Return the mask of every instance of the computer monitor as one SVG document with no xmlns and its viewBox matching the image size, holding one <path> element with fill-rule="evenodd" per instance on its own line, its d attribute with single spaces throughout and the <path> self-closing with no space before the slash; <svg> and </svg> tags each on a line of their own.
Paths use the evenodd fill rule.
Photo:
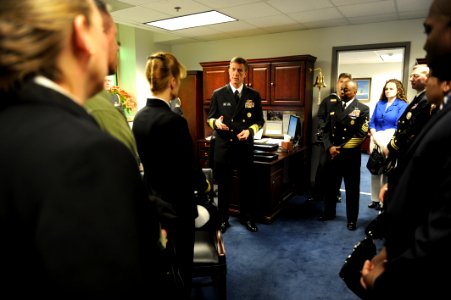
<svg viewBox="0 0 451 300">
<path fill-rule="evenodd" d="M 290 136 L 291 140 L 297 143 L 300 137 L 301 133 L 301 126 L 300 117 L 295 115 L 290 115 L 288 127 L 287 134 L 288 135 Z"/>
</svg>

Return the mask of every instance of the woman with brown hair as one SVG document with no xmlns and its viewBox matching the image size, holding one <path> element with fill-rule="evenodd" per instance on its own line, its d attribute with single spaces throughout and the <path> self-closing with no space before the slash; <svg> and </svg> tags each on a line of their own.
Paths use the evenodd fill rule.
<svg viewBox="0 0 451 300">
<path fill-rule="evenodd" d="M 408 105 L 405 91 L 402 82 L 396 79 L 389 79 L 386 82 L 382 90 L 381 96 L 374 109 L 369 125 L 369 130 L 371 138 L 369 152 L 370 154 L 373 150 L 378 145 L 380 153 L 384 153 L 384 149 L 395 132 L 398 120 Z M 371 202 L 368 206 L 369 208 L 382 209 L 382 203 L 379 203 L 379 192 L 382 186 L 388 181 L 384 173 L 379 175 L 371 175 Z"/>
</svg>

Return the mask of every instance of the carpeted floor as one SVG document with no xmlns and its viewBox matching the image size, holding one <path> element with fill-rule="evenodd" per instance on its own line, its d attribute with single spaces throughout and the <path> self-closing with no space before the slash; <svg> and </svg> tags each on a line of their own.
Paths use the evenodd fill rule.
<svg viewBox="0 0 451 300">
<path fill-rule="evenodd" d="M 359 299 L 346 286 L 338 276 L 339 269 L 355 243 L 362 239 L 366 225 L 376 216 L 378 212 L 367 207 L 370 200 L 370 175 L 365 166 L 368 158 L 367 154 L 362 154 L 360 211 L 356 231 L 350 231 L 346 228 L 345 193 L 342 189 L 343 202 L 337 204 L 337 219 L 325 222 L 316 220 L 321 210 L 322 202 L 308 201 L 303 195 L 296 196 L 286 202 L 281 213 L 272 224 L 258 224 L 259 229 L 258 233 L 251 233 L 242 226 L 236 218 L 231 218 L 231 226 L 224 235 L 224 239 L 227 253 L 228 275 L 227 285 L 228 300 L 295 300 L 332 299 L 336 300 L 347 299 Z M 215 299 L 216 295 L 213 288 L 204 287 L 194 289 L 192 299 Z"/>
</svg>

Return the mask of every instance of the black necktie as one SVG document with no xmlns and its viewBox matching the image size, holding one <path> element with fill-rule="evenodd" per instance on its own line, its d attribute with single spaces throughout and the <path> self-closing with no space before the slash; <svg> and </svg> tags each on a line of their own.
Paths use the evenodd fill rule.
<svg viewBox="0 0 451 300">
<path fill-rule="evenodd" d="M 236 103 L 238 103 L 240 99 L 239 96 L 239 91 L 237 90 L 235 90 L 234 95 Z"/>
<path fill-rule="evenodd" d="M 346 102 L 344 101 L 342 101 L 342 110 L 343 112 L 346 108 Z"/>
</svg>

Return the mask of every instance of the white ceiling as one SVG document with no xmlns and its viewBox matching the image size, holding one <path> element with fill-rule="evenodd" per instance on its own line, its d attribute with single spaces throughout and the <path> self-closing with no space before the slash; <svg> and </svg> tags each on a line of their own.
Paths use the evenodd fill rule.
<svg viewBox="0 0 451 300">
<path fill-rule="evenodd" d="M 422 18 L 426 17 L 432 0 L 106 0 L 112 7 L 112 14 L 116 23 L 123 24 L 147 30 L 154 32 L 154 41 L 170 44 L 177 44 L 191 42 L 208 41 L 257 35 L 340 26 Z M 174 31 L 169 31 L 145 25 L 143 23 L 194 13 L 209 11 L 216 10 L 237 19 L 239 21 Z M 181 7 L 178 11 L 174 7 Z"/>
<path fill-rule="evenodd" d="M 123 24 L 154 32 L 154 41 L 158 43 L 179 44 L 192 42 L 211 41 L 257 35 L 331 27 L 423 18 L 427 15 L 432 0 L 104 0 L 112 6 L 112 14 L 116 23 Z M 148 22 L 195 13 L 204 12 L 210 10 L 216 10 L 237 19 L 238 21 L 174 31 L 169 31 L 145 25 Z M 381 54 L 402 54 L 399 61 L 403 59 L 403 49 L 378 49 L 378 51 L 343 52 L 339 58 L 339 64 L 374 63 L 384 63 Z"/>
</svg>

